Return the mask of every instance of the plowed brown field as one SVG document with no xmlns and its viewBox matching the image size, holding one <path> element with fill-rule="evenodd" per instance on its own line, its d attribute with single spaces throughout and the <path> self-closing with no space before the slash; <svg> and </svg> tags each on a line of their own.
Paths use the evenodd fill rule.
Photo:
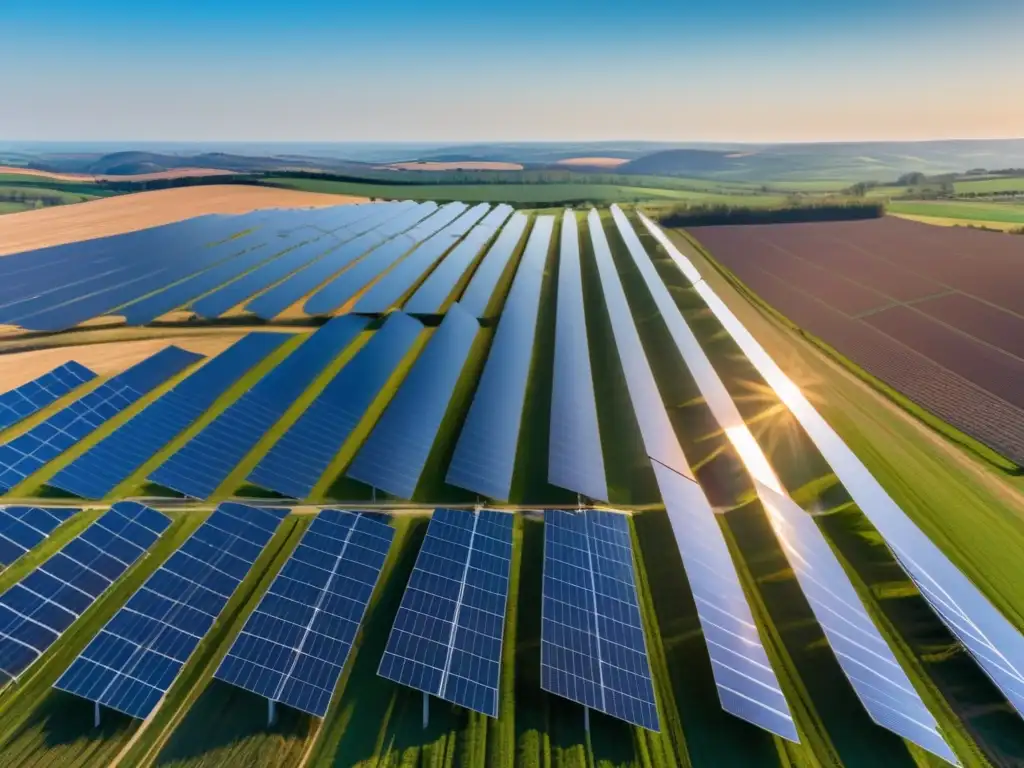
<svg viewBox="0 0 1024 768">
<path fill-rule="evenodd" d="M 690 231 L 716 258 L 750 288 L 794 322 L 878 378 L 949 423 L 1024 467 L 1024 237 L 970 230 L 940 229 L 894 217 L 871 221 L 694 228 Z"/>
</svg>

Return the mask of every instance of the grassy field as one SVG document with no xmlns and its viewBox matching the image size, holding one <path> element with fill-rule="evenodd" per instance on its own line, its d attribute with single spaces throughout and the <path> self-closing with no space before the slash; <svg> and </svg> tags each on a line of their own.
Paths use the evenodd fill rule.
<svg viewBox="0 0 1024 768">
<path fill-rule="evenodd" d="M 1009 203 L 971 202 L 961 201 L 891 201 L 888 207 L 893 214 L 961 220 L 964 224 L 971 223 L 983 224 L 987 222 L 994 222 L 1024 226 L 1024 205 L 1017 205 Z"/>
<path fill-rule="evenodd" d="M 965 194 L 974 193 L 979 195 L 1006 192 L 1024 192 L 1024 175 L 1014 177 L 998 177 L 962 180 L 954 182 L 954 191 L 958 194 Z"/>
</svg>

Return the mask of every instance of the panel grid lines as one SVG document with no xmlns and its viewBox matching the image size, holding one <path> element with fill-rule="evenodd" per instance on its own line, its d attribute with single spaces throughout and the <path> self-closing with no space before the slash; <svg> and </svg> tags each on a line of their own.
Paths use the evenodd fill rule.
<svg viewBox="0 0 1024 768">
<path fill-rule="evenodd" d="M 319 514 L 248 620 L 216 672 L 218 679 L 322 718 L 327 710 L 393 539 L 394 529 L 371 514 L 327 509 Z"/>
<path fill-rule="evenodd" d="M 263 550 L 289 510 L 226 503 L 220 505 L 152 575 L 106 625 L 57 681 L 55 687 L 142 720 L 151 714 Z"/>
<path fill-rule="evenodd" d="M 76 509 L 28 507 L 0 507 L 0 568 L 5 567 L 46 539 L 64 522 L 80 510 Z"/>
<path fill-rule="evenodd" d="M 0 596 L 0 674 L 7 679 L 15 679 L 52 645 L 61 634 L 104 593 L 109 586 L 140 558 L 170 524 L 170 520 L 155 510 L 133 502 L 119 502 L 47 560 Z"/>
<path fill-rule="evenodd" d="M 498 687 L 511 555 L 513 515 L 489 510 L 467 511 L 437 509 L 433 516 L 397 614 L 378 673 L 383 677 L 493 717 L 498 717 Z"/>
<path fill-rule="evenodd" d="M 0 395 L 0 429 L 5 429 L 49 405 L 81 385 L 95 378 L 97 374 L 75 361 L 70 361 L 27 383 Z"/>
</svg>

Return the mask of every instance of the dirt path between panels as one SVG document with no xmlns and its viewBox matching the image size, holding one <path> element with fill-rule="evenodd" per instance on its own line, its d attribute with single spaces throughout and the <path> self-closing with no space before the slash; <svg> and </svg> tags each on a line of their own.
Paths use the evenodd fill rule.
<svg viewBox="0 0 1024 768">
<path fill-rule="evenodd" d="M 0 216 L 0 255 L 105 236 L 157 226 L 209 213 L 234 214 L 269 208 L 296 208 L 323 207 L 365 201 L 366 198 L 241 185 L 211 185 L 142 192 L 112 197 L 76 204 L 10 214 Z"/>
</svg>

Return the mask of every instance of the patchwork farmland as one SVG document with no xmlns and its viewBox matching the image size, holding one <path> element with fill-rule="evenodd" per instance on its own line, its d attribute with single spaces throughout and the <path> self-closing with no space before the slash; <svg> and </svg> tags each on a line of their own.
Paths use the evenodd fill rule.
<svg viewBox="0 0 1024 768">
<path fill-rule="evenodd" d="M 872 221 L 770 226 L 693 228 L 692 233 L 713 256 L 749 288 L 794 323 L 917 404 L 1017 464 L 1024 465 L 1024 240 L 993 233 L 961 229 L 947 230 L 891 217 Z"/>
<path fill-rule="evenodd" d="M 1024 754 L 1024 592 L 1015 573 L 1024 545 L 1020 508 L 980 479 L 940 470 L 934 480 L 908 468 L 948 461 L 947 450 L 912 439 L 859 442 L 843 421 L 819 416 L 737 317 L 746 306 L 717 286 L 707 265 L 681 251 L 651 220 L 618 209 L 531 216 L 502 206 L 397 202 L 216 216 L 0 258 L 0 308 L 9 371 L 44 349 L 53 371 L 27 370 L 0 394 L 0 477 L 6 504 L 0 512 L 0 765 L 647 766 L 1011 766 Z M 845 296 L 832 284 L 844 319 L 896 301 L 868 285 Z M 97 347 L 115 350 L 143 339 L 148 346 L 96 371 Z"/>
</svg>

